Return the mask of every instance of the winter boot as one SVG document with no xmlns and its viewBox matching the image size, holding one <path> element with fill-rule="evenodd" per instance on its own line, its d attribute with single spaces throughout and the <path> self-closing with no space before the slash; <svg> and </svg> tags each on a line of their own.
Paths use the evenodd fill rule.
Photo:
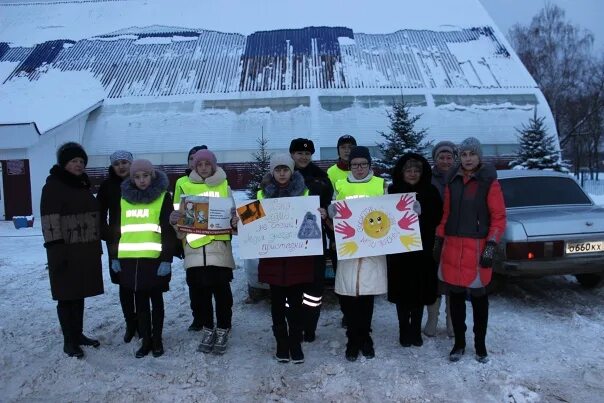
<svg viewBox="0 0 604 403">
<path fill-rule="evenodd" d="M 436 334 L 440 308 L 441 299 L 442 298 L 438 297 L 434 304 L 427 306 L 428 317 L 425 325 L 423 331 L 424 334 L 429 337 L 434 337 Z"/>
<path fill-rule="evenodd" d="M 450 308 L 450 297 L 447 295 L 445 299 L 446 309 L 446 323 L 447 335 L 450 339 L 454 337 L 454 331 L 451 317 Z"/>
<path fill-rule="evenodd" d="M 423 306 L 418 307 L 411 308 L 410 315 L 410 324 L 409 329 L 411 337 L 411 344 L 417 347 L 421 347 L 423 344 L 421 333 L 421 327 L 423 312 Z"/>
<path fill-rule="evenodd" d="M 227 347 L 230 329 L 216 328 L 216 337 L 214 345 L 212 349 L 212 353 L 219 355 L 225 354 Z"/>
<path fill-rule="evenodd" d="M 100 345 L 100 342 L 98 340 L 89 338 L 83 334 L 83 326 L 84 304 L 84 300 L 82 299 L 76 303 L 72 305 L 72 318 L 74 322 L 74 329 L 76 332 L 76 337 L 77 343 L 81 346 L 91 346 L 97 349 Z"/>
<path fill-rule="evenodd" d="M 275 336 L 277 347 L 275 357 L 278 362 L 284 363 L 290 361 L 290 355 L 288 343 L 288 333 L 286 325 L 278 325 L 272 327 L 274 336 Z"/>
<path fill-rule="evenodd" d="M 133 316 L 129 316 L 126 320 L 126 328 L 125 333 L 123 339 L 125 343 L 129 343 L 134 337 L 137 333 L 137 320 L 135 315 L 131 315 Z"/>
<path fill-rule="evenodd" d="M 151 315 L 148 311 L 146 312 L 141 312 L 137 315 L 138 323 L 138 329 L 142 339 L 142 345 L 139 350 L 136 351 L 135 356 L 136 358 L 140 358 L 144 357 L 150 353 L 152 349 L 151 322 Z"/>
<path fill-rule="evenodd" d="M 304 356 L 301 345 L 302 339 L 302 329 L 294 326 L 290 326 L 289 331 L 288 340 L 289 350 L 291 361 L 295 364 L 300 364 L 304 362 Z"/>
<path fill-rule="evenodd" d="M 153 357 L 159 357 L 163 355 L 164 354 L 164 350 L 162 338 L 161 334 L 157 335 L 156 336 L 155 332 L 152 338 L 152 353 Z"/>
<path fill-rule="evenodd" d="M 360 348 L 361 342 L 358 332 L 358 330 L 354 329 L 349 325 L 346 332 L 348 340 L 346 346 L 345 357 L 348 361 L 353 362 L 357 360 Z"/>
<path fill-rule="evenodd" d="M 486 295 L 481 297 L 473 297 L 472 301 L 474 324 L 473 330 L 474 334 L 474 340 L 476 359 L 479 363 L 484 363 L 488 362 L 488 355 L 485 343 L 488 320 L 488 296 Z"/>
<path fill-rule="evenodd" d="M 364 332 L 363 340 L 361 344 L 361 352 L 364 357 L 368 359 L 371 359 L 375 357 L 375 353 L 373 340 L 372 339 L 368 332 Z"/>
<path fill-rule="evenodd" d="M 77 333 L 74 329 L 71 318 L 71 307 L 63 305 L 59 302 L 57 306 L 57 312 L 63 335 L 64 341 L 64 352 L 70 357 L 75 357 L 79 359 L 84 358 L 84 352 L 76 341 Z"/>
<path fill-rule="evenodd" d="M 198 351 L 205 353 L 210 353 L 212 350 L 216 341 L 216 330 L 205 327 L 203 327 L 201 333 L 201 342 L 198 347 Z"/>
<path fill-rule="evenodd" d="M 449 355 L 449 360 L 453 362 L 459 361 L 464 353 L 466 344 L 465 339 L 465 333 L 466 329 L 465 320 L 466 316 L 465 293 L 451 293 L 450 300 L 451 317 L 454 331 L 455 341 L 454 346 Z"/>
<path fill-rule="evenodd" d="M 397 304 L 397 312 L 399 323 L 399 341 L 402 347 L 410 347 L 412 343 L 410 324 L 410 312 L 402 307 L 401 305 Z"/>
</svg>

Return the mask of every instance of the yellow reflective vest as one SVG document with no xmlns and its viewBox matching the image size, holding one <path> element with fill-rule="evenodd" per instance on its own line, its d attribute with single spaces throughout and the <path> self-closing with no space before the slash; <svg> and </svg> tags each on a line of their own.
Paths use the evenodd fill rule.
<svg viewBox="0 0 604 403">
<path fill-rule="evenodd" d="M 332 165 L 327 171 L 328 178 L 329 178 L 332 184 L 332 186 L 335 192 L 336 187 L 336 183 L 340 180 L 345 180 L 350 172 L 351 171 L 346 171 L 339 168 L 337 164 Z"/>
<path fill-rule="evenodd" d="M 150 203 L 142 204 L 144 203 L 137 204 L 131 203 L 122 198 L 120 199 L 121 215 L 121 236 L 118 247 L 118 258 L 158 258 L 162 250 L 161 236 L 160 215 L 163 202 L 166 192 L 162 192 L 160 196 Z"/>
<path fill-rule="evenodd" d="M 336 199 L 340 200 L 353 198 L 379 196 L 384 195 L 384 179 L 374 176 L 367 182 L 350 182 L 346 179 L 340 180 L 336 183 L 336 190 L 337 194 Z"/>
<path fill-rule="evenodd" d="M 180 186 L 183 195 L 205 196 L 212 197 L 221 197 L 225 198 L 229 197 L 228 190 L 228 181 L 226 180 L 215 186 L 210 186 L 204 183 L 195 183 L 188 180 L 182 182 Z M 228 241 L 232 237 L 228 234 L 214 235 L 192 234 L 187 234 L 185 238 L 188 245 L 192 248 L 199 248 L 210 243 L 214 240 Z"/>
<path fill-rule="evenodd" d="M 179 210 L 180 206 L 180 198 L 183 193 L 183 184 L 189 182 L 190 182 L 188 175 L 186 175 L 181 177 L 176 181 L 174 190 L 173 201 L 174 210 Z"/>
</svg>

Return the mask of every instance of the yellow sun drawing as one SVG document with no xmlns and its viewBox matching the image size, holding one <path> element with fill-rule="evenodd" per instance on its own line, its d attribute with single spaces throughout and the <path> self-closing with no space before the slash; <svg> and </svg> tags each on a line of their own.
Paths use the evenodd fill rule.
<svg viewBox="0 0 604 403">
<path fill-rule="evenodd" d="M 378 239 L 383 237 L 387 235 L 389 231 L 391 224 L 390 220 L 387 214 L 381 211 L 377 210 L 371 212 L 367 214 L 363 220 L 363 228 L 366 234 L 370 237 Z"/>
</svg>

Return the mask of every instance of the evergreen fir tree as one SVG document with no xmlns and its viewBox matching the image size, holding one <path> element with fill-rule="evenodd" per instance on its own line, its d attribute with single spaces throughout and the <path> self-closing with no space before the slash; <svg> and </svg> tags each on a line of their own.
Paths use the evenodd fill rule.
<svg viewBox="0 0 604 403">
<path fill-rule="evenodd" d="M 385 140 L 377 145 L 382 157 L 382 158 L 375 161 L 374 165 L 384 171 L 383 177 L 390 179 L 392 170 L 400 157 L 409 152 L 423 154 L 432 143 L 423 140 L 427 134 L 425 129 L 417 130 L 413 127 L 421 115 L 412 115 L 408 104 L 404 102 L 394 104 L 391 111 L 387 111 L 387 115 L 390 121 L 390 133 L 378 132 Z"/>
<path fill-rule="evenodd" d="M 270 159 L 270 155 L 267 151 L 267 144 L 269 140 L 265 138 L 262 131 L 261 137 L 256 139 L 259 148 L 253 155 L 256 161 L 250 164 L 250 169 L 252 173 L 252 178 L 251 178 L 247 188 L 247 195 L 249 199 L 256 199 L 259 188 L 263 178 L 269 170 Z"/>
<path fill-rule="evenodd" d="M 534 117 L 530 119 L 528 125 L 523 125 L 522 130 L 516 129 L 519 133 L 519 143 L 520 147 L 516 154 L 515 159 L 509 163 L 510 168 L 517 169 L 527 169 L 552 170 L 562 172 L 569 172 L 567 166 L 560 158 L 560 153 L 556 150 L 553 138 L 547 134 L 547 129 L 544 123 L 544 117 L 537 117 L 536 111 Z"/>
</svg>

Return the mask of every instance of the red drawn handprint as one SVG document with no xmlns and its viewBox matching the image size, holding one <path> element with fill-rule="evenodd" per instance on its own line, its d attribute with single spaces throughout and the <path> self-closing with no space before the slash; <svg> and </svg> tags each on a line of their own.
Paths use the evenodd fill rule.
<svg viewBox="0 0 604 403">
<path fill-rule="evenodd" d="M 352 213 L 347 204 L 346 201 L 341 201 L 343 202 L 339 202 L 335 203 L 336 213 L 336 214 L 335 218 L 340 219 L 347 219 L 351 217 Z"/>
<path fill-rule="evenodd" d="M 396 206 L 397 210 L 402 211 L 410 210 L 410 206 L 413 202 L 413 197 L 407 194 L 403 195 L 402 195 L 400 200 L 397 204 Z"/>
<path fill-rule="evenodd" d="M 335 231 L 339 233 L 344 235 L 343 239 L 347 239 L 352 237 L 354 236 L 356 232 L 354 228 L 350 226 L 347 222 L 342 222 L 344 223 L 338 223 L 335 227 Z"/>
<path fill-rule="evenodd" d="M 404 230 L 412 230 L 411 225 L 418 221 L 418 219 L 417 215 L 410 214 L 408 211 L 398 222 L 399 227 Z"/>
</svg>

